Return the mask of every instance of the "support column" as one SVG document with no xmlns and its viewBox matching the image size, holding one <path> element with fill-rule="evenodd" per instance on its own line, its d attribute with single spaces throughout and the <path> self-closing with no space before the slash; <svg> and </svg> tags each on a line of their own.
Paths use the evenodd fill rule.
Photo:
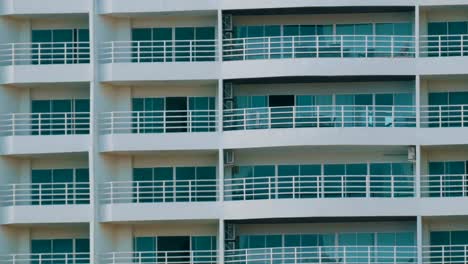
<svg viewBox="0 0 468 264">
<path fill-rule="evenodd" d="M 417 216 L 417 263 L 419 264 L 423 264 L 423 249 L 422 244 L 423 246 L 423 235 L 422 220 L 422 216 Z"/>
<path fill-rule="evenodd" d="M 225 239 L 224 235 L 225 235 L 224 219 L 223 217 L 219 219 L 218 230 L 218 248 L 217 246 L 218 252 L 218 264 L 223 264 L 224 262 L 224 255 L 225 243 Z"/>
<path fill-rule="evenodd" d="M 416 176 L 415 180 L 416 198 L 421 198 L 421 162 L 422 164 L 421 157 L 421 145 L 416 145 L 415 147 L 416 151 L 415 178 Z"/>
<path fill-rule="evenodd" d="M 418 58 L 420 54 L 420 43 L 419 39 L 420 35 L 420 8 L 419 4 L 416 4 L 415 9 L 415 57 Z"/>
<path fill-rule="evenodd" d="M 415 102 L 416 120 L 416 128 L 420 128 L 421 126 L 421 78 L 419 74 L 415 76 Z"/>
</svg>

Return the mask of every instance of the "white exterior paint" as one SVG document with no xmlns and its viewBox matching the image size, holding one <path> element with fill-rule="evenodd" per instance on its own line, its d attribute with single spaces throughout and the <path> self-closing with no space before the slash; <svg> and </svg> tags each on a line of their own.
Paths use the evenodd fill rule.
<svg viewBox="0 0 468 264">
<path fill-rule="evenodd" d="M 0 184 L 31 183 L 31 169 L 70 168 L 90 168 L 90 205 L 8 206 L 0 207 L 0 254 L 29 253 L 31 239 L 50 238 L 91 238 L 91 263 L 101 263 L 100 255 L 113 251 L 132 251 L 134 236 L 172 236 L 207 235 L 218 236 L 218 248 L 224 247 L 224 227 L 229 221 L 242 220 L 248 224 L 239 224 L 239 234 L 322 232 L 412 231 L 418 234 L 418 244 L 429 245 L 430 231 L 467 230 L 467 197 L 435 198 L 421 198 L 419 188 L 415 198 L 362 198 L 280 199 L 245 201 L 223 201 L 223 179 L 232 175 L 229 167 L 224 167 L 225 150 L 235 150 L 235 165 L 322 163 L 405 162 L 407 146 L 416 146 L 417 154 L 415 178 L 418 186 L 422 175 L 427 175 L 429 161 L 467 160 L 468 128 L 422 128 L 418 125 L 414 128 L 316 128 L 222 131 L 223 83 L 233 79 L 281 77 L 337 77 L 333 83 L 292 84 L 286 87 L 281 84 L 241 85 L 235 88 L 235 95 L 276 94 L 322 94 L 356 92 L 407 92 L 416 94 L 417 120 L 420 106 L 428 105 L 428 93 L 439 91 L 468 91 L 468 57 L 392 58 L 315 58 L 233 61 L 220 61 L 222 34 L 222 13 L 237 10 L 319 7 L 410 7 L 416 11 L 400 13 L 301 15 L 249 16 L 235 18 L 235 24 L 281 24 L 322 23 L 414 22 L 416 35 L 427 35 L 427 22 L 468 20 L 468 1 L 464 0 L 287 0 L 143 0 L 135 1 L 113 0 L 78 1 L 64 0 L 4 0 L 0 4 L 0 43 L 31 42 L 31 29 L 90 28 L 91 63 L 59 65 L 13 65 L 0 67 L 0 113 L 30 113 L 33 99 L 91 99 L 91 135 L 17 136 L 0 136 Z M 162 97 L 167 96 L 215 96 L 218 113 L 217 132 L 149 134 L 103 134 L 100 129 L 102 112 L 130 111 L 132 97 Z M 103 204 L 100 198 L 102 184 L 114 181 L 132 181 L 132 168 L 160 166 L 217 166 L 218 200 L 211 202 L 147 203 Z M 101 63 L 103 42 L 131 40 L 131 29 L 146 27 L 182 27 L 186 26 L 215 26 L 217 33 L 217 60 L 212 62 L 128 63 Z M 373 218 L 375 222 L 310 223 L 273 225 L 257 223 L 256 220 L 280 220 L 296 218 L 317 219 L 323 218 Z M 381 81 L 349 84 L 338 81 L 340 76 L 408 76 L 416 80 L 404 82 Z M 410 221 L 380 222 L 384 217 L 411 217 Z M 223 264 L 221 251 L 218 263 Z"/>
</svg>

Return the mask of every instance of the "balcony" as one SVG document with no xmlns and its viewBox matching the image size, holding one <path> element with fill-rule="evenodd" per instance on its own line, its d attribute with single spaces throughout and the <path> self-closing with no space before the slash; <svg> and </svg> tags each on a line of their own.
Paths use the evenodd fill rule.
<svg viewBox="0 0 468 264">
<path fill-rule="evenodd" d="M 101 151 L 121 151 L 157 150 L 218 149 L 217 135 L 217 110 L 193 110 L 171 111 L 129 111 L 109 112 L 101 114 L 101 135 L 102 133 Z"/>
<path fill-rule="evenodd" d="M 228 79 L 282 76 L 327 76 L 331 74 L 342 76 L 347 75 L 407 75 L 415 71 L 414 60 L 406 60 L 415 57 L 415 49 L 416 37 L 412 36 L 380 35 L 312 35 L 310 36 L 289 36 L 224 39 L 223 44 L 223 57 L 225 69 L 223 69 L 223 77 Z"/>
<path fill-rule="evenodd" d="M 245 178 L 225 179 L 225 200 L 229 201 L 250 200 L 277 199 L 309 199 L 332 198 L 390 198 L 415 197 L 415 176 L 411 175 L 348 175 L 344 176 L 336 175 L 315 175 L 303 176 L 286 176 Z"/>
<path fill-rule="evenodd" d="M 432 105 L 428 106 L 421 106 L 421 126 L 424 127 L 434 128 L 461 127 L 468 127 L 468 105 Z"/>
<path fill-rule="evenodd" d="M 432 264 L 451 264 L 464 263 L 468 263 L 468 245 L 435 245 L 433 246 L 424 246 L 422 250 L 423 254 L 423 263 Z"/>
<path fill-rule="evenodd" d="M 464 174 L 444 174 L 440 175 L 428 175 L 422 176 L 421 181 L 421 195 L 424 197 L 434 197 L 439 198 L 446 197 L 468 197 L 468 175 Z"/>
<path fill-rule="evenodd" d="M 374 264 L 387 263 L 398 264 L 417 263 L 417 248 L 414 246 L 321 246 L 317 247 L 285 247 L 263 248 L 238 249 L 225 251 L 225 263 L 234 264 L 274 263 L 292 263 L 296 264 L 303 263 L 361 263 Z"/>
<path fill-rule="evenodd" d="M 166 219 L 215 219 L 218 215 L 219 208 L 217 190 L 218 188 L 216 179 L 210 180 L 203 180 L 177 180 L 155 181 L 129 181 L 111 182 L 103 184 L 101 188 L 101 201 L 104 205 L 104 221 L 128 221 Z"/>
<path fill-rule="evenodd" d="M 4 114 L 0 116 L 0 128 L 2 139 L 2 154 L 23 154 L 46 153 L 77 152 L 83 152 L 88 151 L 89 143 L 89 135 L 90 114 L 87 112 L 71 112 L 55 113 L 18 113 Z M 48 148 L 44 149 L 45 144 Z"/>
<path fill-rule="evenodd" d="M 103 73 L 102 81 L 113 82 L 136 81 L 161 80 L 209 80 L 218 79 L 218 74 L 219 68 L 217 50 L 217 42 L 214 40 L 177 40 L 175 41 L 119 41 L 105 42 L 101 47 L 101 55 L 100 62 L 102 63 Z"/>
<path fill-rule="evenodd" d="M 90 61 L 90 46 L 89 42 L 45 42 L 43 43 L 12 43 L 0 45 L 0 65 L 5 66 L 2 70 L 4 71 L 3 78 L 1 82 L 5 84 L 30 83 L 65 82 L 88 82 L 92 79 L 89 65 Z"/>
<path fill-rule="evenodd" d="M 102 257 L 102 263 L 106 264 L 110 264 L 145 263 L 156 263 L 169 264 L 171 263 L 188 264 L 204 263 L 205 264 L 217 264 L 218 256 L 216 251 L 212 250 L 192 250 L 188 251 L 156 251 L 154 252 L 150 251 L 128 252 L 115 252 L 104 254 Z"/>
<path fill-rule="evenodd" d="M 20 253 L 16 254 L 2 255 L 0 257 L 2 263 L 19 264 L 27 264 L 31 263 L 40 264 L 63 263 L 67 263 L 86 264 L 90 263 L 90 253 L 49 253 L 27 254 Z"/>
<path fill-rule="evenodd" d="M 239 148 L 271 146 L 298 145 L 348 145 L 352 144 L 367 145 L 371 144 L 378 145 L 386 144 L 403 145 L 412 145 L 417 139 L 411 129 L 416 127 L 416 108 L 412 106 L 364 106 L 324 105 L 322 106 L 303 106 L 269 107 L 224 110 L 224 118 L 223 125 L 225 133 L 224 140 L 226 148 Z M 381 138 L 386 138 L 386 142 L 382 142 Z"/>
<path fill-rule="evenodd" d="M 1 205 L 5 214 L 5 218 L 3 220 L 7 223 L 46 223 L 55 222 L 64 223 L 87 222 L 90 216 L 89 211 L 90 194 L 89 183 L 83 183 L 77 182 L 75 183 L 55 183 L 23 184 L 13 184 L 0 186 Z M 65 212 L 58 217 L 55 213 L 58 210 Z"/>
<path fill-rule="evenodd" d="M 421 74 L 467 74 L 465 66 L 468 60 L 468 35 L 459 35 L 428 35 L 420 36 L 420 57 L 421 62 L 419 65 Z"/>
</svg>

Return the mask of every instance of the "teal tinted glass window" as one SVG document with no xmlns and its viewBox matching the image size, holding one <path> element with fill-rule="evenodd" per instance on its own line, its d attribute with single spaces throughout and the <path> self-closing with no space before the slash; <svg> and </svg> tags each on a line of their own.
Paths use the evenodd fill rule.
<svg viewBox="0 0 468 264">
<path fill-rule="evenodd" d="M 282 242 L 282 236 L 280 235 L 268 235 L 267 234 L 265 243 L 266 247 L 281 247 L 283 243 Z"/>
<path fill-rule="evenodd" d="M 31 241 L 31 253 L 37 254 L 38 253 L 51 253 L 52 251 L 52 242 L 51 240 L 43 239 L 36 239 Z"/>
<path fill-rule="evenodd" d="M 75 252 L 84 253 L 89 253 L 90 251 L 90 243 L 89 239 L 76 239 L 75 242 Z"/>
<path fill-rule="evenodd" d="M 252 235 L 248 237 L 248 240 L 249 248 L 265 248 L 266 246 L 266 239 L 265 235 Z"/>
<path fill-rule="evenodd" d="M 55 239 L 53 240 L 52 241 L 52 245 L 54 253 L 66 253 L 73 252 L 73 243 L 74 241 L 70 239 Z"/>
<path fill-rule="evenodd" d="M 431 35 L 446 35 L 448 34 L 448 30 L 447 23 L 445 22 L 431 22 L 429 23 L 428 24 L 428 34 Z"/>
<path fill-rule="evenodd" d="M 134 239 L 135 243 L 134 241 L 135 250 L 138 251 L 144 251 L 153 252 L 157 250 L 156 243 L 156 239 L 153 237 L 137 237 Z"/>
<path fill-rule="evenodd" d="M 301 245 L 301 236 L 297 234 L 298 235 L 285 235 L 284 238 L 284 246 L 287 247 L 300 247 Z"/>
<path fill-rule="evenodd" d="M 448 93 L 443 92 L 437 93 L 429 93 L 429 98 L 428 96 L 429 104 L 432 105 L 447 105 L 449 102 L 449 98 Z"/>
<path fill-rule="evenodd" d="M 431 245 L 449 245 L 451 244 L 450 237 L 450 232 L 440 231 L 433 231 L 435 232 L 431 232 L 430 235 Z"/>
</svg>

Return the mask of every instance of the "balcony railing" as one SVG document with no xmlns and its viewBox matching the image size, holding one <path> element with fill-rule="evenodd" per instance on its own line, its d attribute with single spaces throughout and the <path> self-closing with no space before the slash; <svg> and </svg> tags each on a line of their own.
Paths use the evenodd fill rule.
<svg viewBox="0 0 468 264">
<path fill-rule="evenodd" d="M 62 135 L 85 134 L 89 134 L 90 114 L 87 112 L 60 112 L 55 113 L 18 113 L 4 114 L 0 115 L 0 134 L 4 136 L 41 135 Z"/>
<path fill-rule="evenodd" d="M 421 127 L 434 127 L 438 128 L 443 127 L 468 127 L 468 105 L 432 105 L 428 106 L 421 106 Z"/>
<path fill-rule="evenodd" d="M 338 175 L 303 175 L 301 176 L 279 176 L 247 178 L 237 178 L 225 179 L 225 200 L 246 200 L 269 199 L 287 199 L 326 198 L 374 198 L 381 197 L 386 198 L 415 197 L 415 176 L 409 175 L 348 175 L 344 176 Z"/>
<path fill-rule="evenodd" d="M 27 184 L 13 184 L 2 186 L 0 186 L 0 204 L 3 206 L 12 206 L 35 205 L 62 205 L 85 204 L 89 204 L 90 200 L 90 188 L 89 183 L 73 182 L 69 183 L 49 183 Z"/>
<path fill-rule="evenodd" d="M 5 264 L 90 264 L 90 253 L 39 253 L 37 254 L 18 254 L 0 255 L 0 263 Z"/>
<path fill-rule="evenodd" d="M 237 130 L 260 129 L 283 128 L 324 127 L 416 127 L 415 106 L 358 106 L 330 105 L 328 106 L 301 106 L 279 107 L 269 107 L 251 108 L 224 110 L 224 130 Z"/>
<path fill-rule="evenodd" d="M 426 175 L 421 177 L 421 193 L 423 197 L 468 197 L 468 174 L 443 174 L 441 175 Z"/>
<path fill-rule="evenodd" d="M 468 263 L 468 245 L 441 245 L 437 246 L 427 246 L 423 247 L 423 264 L 463 264 Z"/>
<path fill-rule="evenodd" d="M 90 63 L 90 42 L 44 42 L 42 43 L 16 43 L 0 44 L 0 65 L 4 66 L 9 65 L 37 65 L 60 64 L 73 64 Z"/>
<path fill-rule="evenodd" d="M 217 264 L 217 252 L 214 250 L 193 250 L 189 251 L 159 251 L 151 252 L 153 251 L 127 252 L 115 252 L 104 254 L 102 258 L 102 264 L 123 264 L 136 263 L 140 264 L 147 263 L 170 264 Z"/>
<path fill-rule="evenodd" d="M 217 201 L 217 182 L 215 179 L 211 180 L 203 180 L 177 180 L 155 181 L 133 181 L 111 182 L 103 184 L 102 189 L 102 201 L 105 203 L 159 203 L 182 202 L 196 202 Z"/>
<path fill-rule="evenodd" d="M 302 264 L 308 263 L 319 264 L 335 263 L 376 264 L 388 263 L 399 264 L 417 263 L 417 252 L 416 247 L 412 246 L 323 246 L 319 247 L 287 247 L 265 248 L 227 250 L 225 253 L 225 264 L 247 264 L 270 263 L 279 263 Z"/>
<path fill-rule="evenodd" d="M 415 36 L 379 35 L 311 35 L 309 36 L 286 36 L 241 38 L 225 39 L 223 42 L 223 57 L 225 61 L 234 60 L 275 59 L 292 58 L 357 58 L 388 57 L 392 58 L 411 57 L 415 57 Z"/>
<path fill-rule="evenodd" d="M 215 40 L 167 40 L 165 41 L 115 41 L 103 43 L 101 50 L 101 63 L 155 63 L 178 62 L 196 62 L 217 61 L 217 45 Z"/>
<path fill-rule="evenodd" d="M 217 110 L 187 110 L 185 111 L 129 111 L 107 112 L 102 114 L 102 120 L 101 133 L 106 134 L 139 133 L 163 133 L 186 132 L 212 132 L 216 131 L 217 123 Z"/>
<path fill-rule="evenodd" d="M 426 35 L 420 37 L 420 53 L 422 57 L 437 57 L 460 56 L 468 56 L 468 34 L 460 34 L 458 35 Z"/>
</svg>

